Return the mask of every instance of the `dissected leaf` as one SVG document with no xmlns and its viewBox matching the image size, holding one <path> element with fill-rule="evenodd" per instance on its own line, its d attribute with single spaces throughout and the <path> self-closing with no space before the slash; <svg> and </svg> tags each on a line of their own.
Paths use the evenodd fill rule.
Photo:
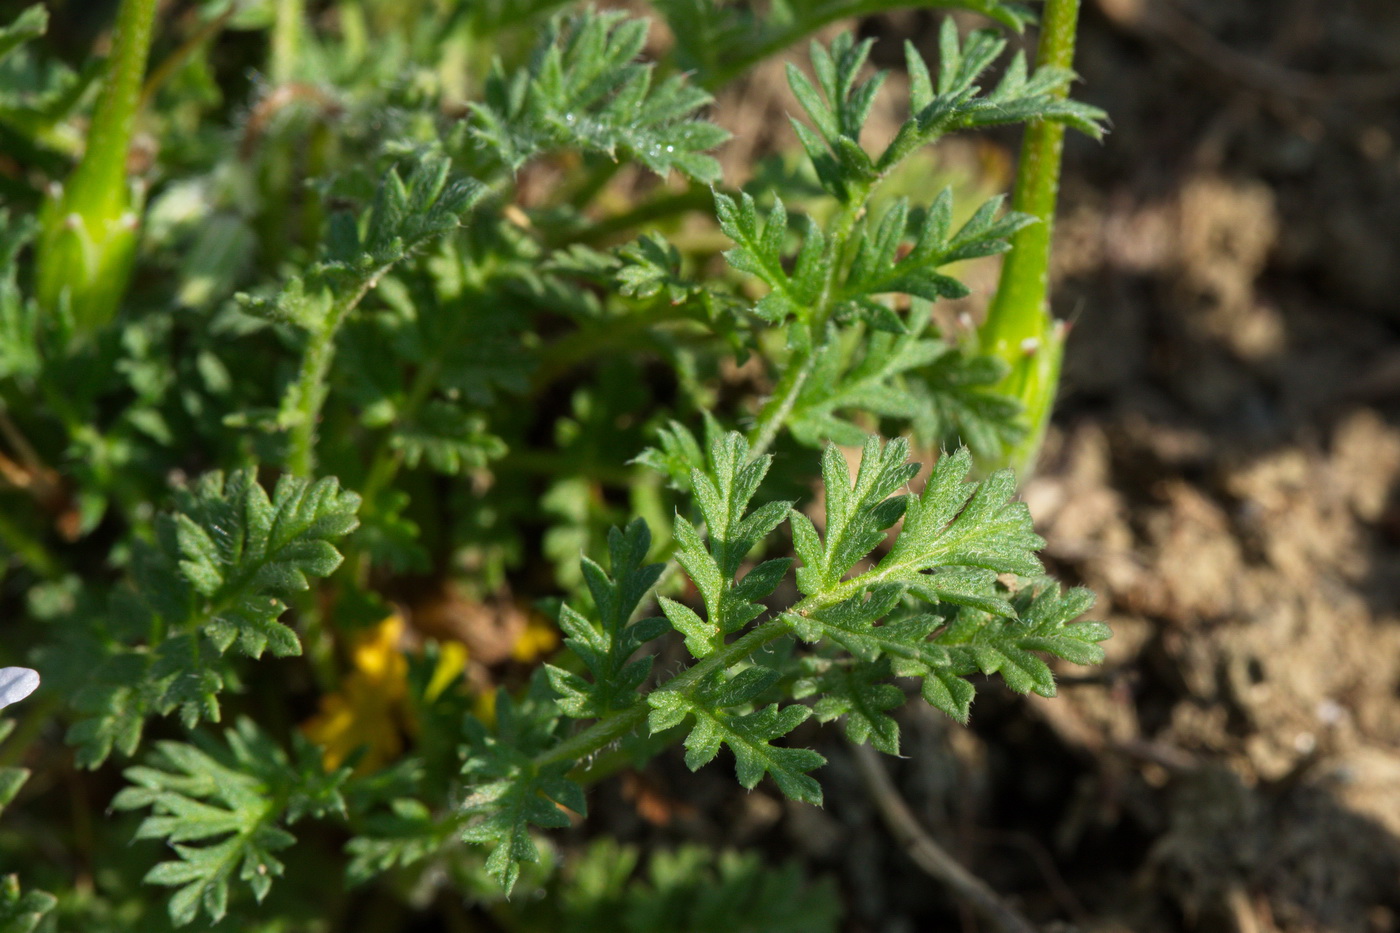
<svg viewBox="0 0 1400 933">
<path fill-rule="evenodd" d="M 646 41 L 647 21 L 627 18 L 622 12 L 588 12 L 567 20 L 555 19 L 544 32 L 528 66 L 507 76 L 498 62 L 487 85 L 485 102 L 473 104 L 473 134 L 514 171 L 539 153 L 572 148 L 641 164 L 661 176 L 675 170 L 706 184 L 720 180 L 719 164 L 706 152 L 728 139 L 728 132 L 693 115 L 712 98 L 679 74 L 653 85 L 654 67 L 635 61 Z"/>
</svg>

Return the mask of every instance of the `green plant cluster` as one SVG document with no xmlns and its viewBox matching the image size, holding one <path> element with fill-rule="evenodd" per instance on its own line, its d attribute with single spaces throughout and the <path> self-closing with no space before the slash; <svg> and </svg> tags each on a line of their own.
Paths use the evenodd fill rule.
<svg viewBox="0 0 1400 933">
<path fill-rule="evenodd" d="M 955 177 L 930 188 L 931 145 L 951 133 L 1038 120 L 1099 135 L 1103 114 L 1065 97 L 1072 73 L 1004 58 L 1006 35 L 1034 21 L 1026 7 L 997 0 L 947 0 L 995 24 L 963 35 L 947 20 L 930 59 L 908 44 L 904 121 L 882 146 L 862 132 L 886 89 L 865 42 L 844 32 L 789 69 L 797 160 L 773 157 L 742 190 L 727 186 L 716 153 L 728 137 L 712 96 L 753 65 L 836 20 L 902 6 L 885 0 L 743 3 L 655 0 L 671 46 L 642 18 L 547 0 L 417 3 L 341 0 L 313 18 L 299 0 L 189 3 L 178 23 L 158 22 L 148 0 L 121 0 L 112 58 L 69 68 L 48 47 L 42 6 L 16 13 L 0 40 L 0 538 L 0 606 L 9 621 L 3 652 L 41 671 L 44 687 L 0 725 L 3 801 L 33 809 L 28 835 L 68 824 L 52 786 L 82 787 L 82 829 L 54 829 L 45 862 L 0 885 L 0 929 L 152 930 L 198 923 L 261 930 L 335 927 L 358 910 L 386 929 L 445 890 L 490 912 L 504 929 L 832 930 L 838 905 L 830 887 L 748 857 L 685 849 L 645 857 L 604 837 L 561 865 L 560 833 L 587 820 L 590 784 L 679 744 L 692 771 L 723 757 L 742 785 L 821 805 L 820 755 L 806 721 L 842 721 L 849 740 L 899 754 L 898 710 L 915 697 L 966 723 L 979 677 L 997 674 L 1013 691 L 1055 694 L 1047 656 L 1096 664 L 1107 627 L 1078 620 L 1093 600 L 1043 577 L 1030 517 L 1001 461 L 1028 435 L 1018 400 L 996 390 L 1007 365 L 937 324 L 936 303 L 967 296 L 957 265 L 1008 250 L 1008 238 L 1034 221 Z M 506 597 L 548 608 L 564 644 L 542 662 L 493 663 L 468 678 L 450 638 L 366 654 L 385 621 L 446 590 L 479 607 Z M 318 707 L 341 710 L 346 756 L 306 723 Z M 0 839 L 5 861 L 33 846 L 12 834 Z M 20 761 L 48 775 L 28 797 Z M 397 751 L 373 758 L 376 736 Z"/>
</svg>

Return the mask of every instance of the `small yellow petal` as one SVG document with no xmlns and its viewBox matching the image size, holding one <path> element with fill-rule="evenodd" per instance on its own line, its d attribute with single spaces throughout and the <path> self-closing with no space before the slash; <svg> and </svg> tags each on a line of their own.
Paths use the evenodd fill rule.
<svg viewBox="0 0 1400 933">
<path fill-rule="evenodd" d="M 466 645 L 455 640 L 441 644 L 437 664 L 424 693 L 424 700 L 429 703 L 435 701 L 450 684 L 465 670 L 468 654 Z"/>
<path fill-rule="evenodd" d="M 519 662 L 530 662 L 555 650 L 559 644 L 559 635 L 557 629 L 543 616 L 537 613 L 530 613 L 527 618 L 526 626 L 512 647 L 512 657 Z"/>
<path fill-rule="evenodd" d="M 339 690 L 321 697 L 319 711 L 302 725 L 303 734 L 323 749 L 323 763 L 328 770 L 337 767 L 355 750 L 363 747 L 367 750 L 355 769 L 360 773 L 373 771 L 396 757 L 402 749 L 399 721 L 407 691 L 407 661 L 398 646 L 403 629 L 403 619 L 394 614 L 356 637 L 350 652 L 352 669 L 343 680 Z"/>
</svg>

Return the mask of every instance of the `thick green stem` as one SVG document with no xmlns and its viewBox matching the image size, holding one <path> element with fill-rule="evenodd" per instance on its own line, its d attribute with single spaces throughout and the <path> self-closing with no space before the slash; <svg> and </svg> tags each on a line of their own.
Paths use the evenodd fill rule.
<svg viewBox="0 0 1400 933">
<path fill-rule="evenodd" d="M 37 263 L 37 292 L 41 303 L 52 310 L 68 307 L 81 334 L 105 325 L 114 315 L 128 279 L 135 252 L 141 200 L 128 182 L 126 163 L 139 105 L 157 5 L 156 0 L 123 0 L 119 9 L 106 76 L 92 117 L 83 158 L 63 186 L 55 190 L 42 208 Z"/>
<path fill-rule="evenodd" d="M 982 350 L 1006 362 L 1011 369 L 996 391 L 1016 397 L 1024 407 L 1025 438 L 1006 454 L 1006 463 L 1023 475 L 1032 471 L 1045 432 L 1058 384 L 1063 351 L 1064 328 L 1051 316 L 1048 299 L 1048 270 L 1065 130 L 1063 123 L 1039 121 L 1027 126 L 1017 171 L 1013 209 L 1035 216 L 1040 222 L 1017 231 L 1002 269 L 998 290 L 979 333 Z M 1072 69 L 1079 0 L 1046 0 L 1037 52 L 1037 66 Z"/>
<path fill-rule="evenodd" d="M 276 4 L 276 16 L 273 27 L 269 68 L 270 77 L 274 86 L 286 83 L 295 77 L 304 32 L 305 12 L 304 0 L 279 0 Z"/>
<path fill-rule="evenodd" d="M 143 83 L 157 5 L 156 0 L 123 0 L 119 10 L 108 73 L 93 115 L 84 158 L 69 180 L 66 189 L 74 202 L 95 207 L 102 206 L 117 209 L 125 205 L 126 160 Z"/>
</svg>

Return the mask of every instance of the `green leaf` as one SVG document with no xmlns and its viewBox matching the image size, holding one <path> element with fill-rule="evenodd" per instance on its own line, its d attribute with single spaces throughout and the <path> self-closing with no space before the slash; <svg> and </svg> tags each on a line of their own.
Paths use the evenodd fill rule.
<svg viewBox="0 0 1400 933">
<path fill-rule="evenodd" d="M 678 933 L 832 933 L 839 928 L 841 901 L 832 882 L 809 879 L 799 863 L 771 866 L 755 852 L 717 851 L 701 844 L 651 851 L 644 857 L 638 847 L 622 845 L 606 836 L 593 840 L 571 863 L 569 871 L 559 879 L 558 914 L 541 923 L 541 929 L 567 930 L 571 933 L 654 933 L 661 930 Z"/>
<path fill-rule="evenodd" d="M 1056 692 L 1053 672 L 1035 652 L 1050 654 L 1078 664 L 1097 664 L 1103 660 L 1104 652 L 1098 643 L 1111 637 L 1111 630 L 1101 622 L 1073 621 L 1091 608 L 1094 600 L 1092 592 L 1081 587 L 1062 592 L 1053 584 L 1037 591 L 1029 589 L 1018 595 L 1015 605 L 1020 618 L 988 618 L 979 625 L 970 638 L 961 630 L 944 640 L 973 662 L 983 674 L 1000 674 L 1009 687 L 1021 693 L 1033 692 L 1051 698 Z"/>
<path fill-rule="evenodd" d="M 663 297 L 673 305 L 683 302 L 700 288 L 699 284 L 681 277 L 681 255 L 678 249 L 658 234 L 648 233 L 617 251 L 622 264 L 616 275 L 621 294 L 642 299 L 648 299 L 664 293 Z"/>
<path fill-rule="evenodd" d="M 200 597 L 197 615 L 204 617 L 203 630 L 221 652 L 236 644 L 243 653 L 258 658 L 266 649 L 279 656 L 300 654 L 300 644 L 294 632 L 278 621 L 291 594 L 308 589 L 308 577 L 330 575 L 342 558 L 330 542 L 356 529 L 359 497 L 328 477 L 315 482 L 286 475 L 279 480 L 270 499 L 256 480 L 255 472 L 248 468 L 225 477 L 222 473 L 207 474 L 177 498 L 179 512 L 174 517 L 180 553 L 179 569 Z"/>
<path fill-rule="evenodd" d="M 398 867 L 406 867 L 420 862 L 437 852 L 456 836 L 458 828 L 452 819 L 434 813 L 418 799 L 404 797 L 393 800 L 387 813 L 375 813 L 366 818 L 362 829 L 345 847 L 351 857 L 346 869 L 347 880 L 353 885 L 364 884 Z"/>
<path fill-rule="evenodd" d="M 528 66 L 507 76 L 498 61 L 487 84 L 485 103 L 473 104 L 473 135 L 513 171 L 544 152 L 573 149 L 637 163 L 662 176 L 674 170 L 705 184 L 719 181 L 720 165 L 705 152 L 727 140 L 729 133 L 694 116 L 712 98 L 678 74 L 653 86 L 653 66 L 635 61 L 646 41 L 647 21 L 627 18 L 622 12 L 589 12 L 567 19 L 555 19 L 544 31 Z"/>
<path fill-rule="evenodd" d="M 657 430 L 658 446 L 647 448 L 631 462 L 647 466 L 666 477 L 671 487 L 682 492 L 690 492 L 692 472 L 705 469 L 706 459 L 699 442 L 688 428 L 673 419 L 668 425 Z M 718 425 L 706 411 L 707 450 L 719 432 Z"/>
<path fill-rule="evenodd" d="M 969 292 L 960 282 L 935 270 L 956 262 L 1004 252 L 1009 248 L 1009 238 L 1018 230 L 1036 221 L 1031 216 L 1013 211 L 997 218 L 1003 198 L 995 197 L 983 204 L 956 233 L 951 233 L 952 190 L 946 188 L 935 202 L 918 217 L 912 218 L 908 203 L 903 199 L 896 200 L 881 215 L 865 220 L 859 245 L 834 306 L 870 318 L 875 308 L 874 295 L 905 294 L 932 302 L 940 299 L 965 297 Z M 905 249 L 910 231 L 913 239 Z"/>
<path fill-rule="evenodd" d="M 737 246 L 724 254 L 730 265 L 739 270 L 753 275 L 769 286 L 770 290 L 753 308 L 754 314 L 773 324 L 781 324 L 793 316 L 802 322 L 810 319 L 826 279 L 828 268 L 823 234 L 810 218 L 801 217 L 802 243 L 789 271 L 784 259 L 788 236 L 788 214 L 781 200 L 775 199 L 774 206 L 765 219 L 761 218 L 755 200 L 744 192 L 737 203 L 729 196 L 716 192 L 715 197 L 717 215 L 721 229 Z"/>
<path fill-rule="evenodd" d="M 1041 573 L 1041 565 L 1034 552 L 1045 545 L 1035 531 L 1026 505 L 1013 499 L 1016 479 L 1010 470 L 998 471 L 979 483 L 965 483 L 965 478 L 971 467 L 971 456 L 965 448 L 939 459 L 920 497 L 910 503 L 902 531 L 890 551 L 873 572 L 874 578 L 885 580 L 900 578 L 921 583 L 910 575 L 948 566 L 978 567 L 996 572 L 1032 576 Z"/>
<path fill-rule="evenodd" d="M 29 933 L 36 928 L 45 915 L 57 905 L 57 898 L 47 892 L 39 890 L 29 890 L 22 893 L 17 875 L 11 874 L 0 879 L 0 933 Z"/>
<path fill-rule="evenodd" d="M 753 548 L 787 518 L 791 502 L 770 502 L 750 511 L 749 506 L 771 464 L 771 457 L 750 458 L 748 441 L 733 431 L 711 443 L 706 470 L 692 469 L 690 485 L 708 531 L 708 544 L 694 525 L 678 514 L 675 519 L 676 558 L 693 581 L 705 604 L 706 619 L 679 603 L 663 597 L 660 602 L 668 621 L 686 636 L 687 649 L 699 660 L 722 648 L 726 636 L 741 629 L 765 611 L 759 600 L 773 593 L 784 578 L 792 562 L 786 558 L 767 561 L 750 570 L 741 580 L 736 579 L 742 563 Z"/>
<path fill-rule="evenodd" d="M 820 805 L 823 798 L 820 784 L 807 773 L 825 763 L 825 757 L 809 749 L 774 746 L 770 742 L 789 733 L 811 715 L 811 709 L 795 704 L 780 708 L 776 703 L 745 712 L 732 707 L 744 707 L 776 681 L 777 673 L 763 667 L 747 668 L 732 679 L 715 678 L 690 692 L 660 689 L 647 697 L 652 709 L 648 722 L 652 733 L 664 731 L 691 717 L 694 723 L 685 741 L 687 765 L 693 772 L 713 759 L 724 744 L 735 754 L 737 777 L 742 786 L 752 789 L 766 773 L 771 775 L 782 793 L 789 798 Z"/>
<path fill-rule="evenodd" d="M 1000 56 L 1007 42 L 993 30 L 974 30 L 960 43 L 955 22 L 945 19 L 940 34 L 940 58 L 935 82 L 928 81 L 929 69 L 911 43 L 905 43 L 906 58 L 912 79 L 914 112 L 875 162 L 880 171 L 887 170 L 915 149 L 957 130 L 1040 120 L 1065 123 L 1096 139 L 1101 137 L 1106 116 L 1101 110 L 1061 96 L 1075 76 L 1065 69 L 1044 67 L 1029 74 L 1023 53 L 1016 53 L 996 87 L 984 95 L 977 82 Z"/>
<path fill-rule="evenodd" d="M 483 416 L 466 411 L 461 406 L 444 401 L 434 400 L 427 403 L 410 422 L 398 424 L 390 439 L 391 448 L 403 451 L 404 463 L 411 469 L 423 461 L 436 472 L 455 476 L 466 470 L 478 469 L 508 452 L 504 442 L 486 429 L 486 422 Z"/>
<path fill-rule="evenodd" d="M 696 72 L 704 87 L 719 88 L 757 62 L 836 21 L 900 6 L 896 1 L 872 4 L 867 0 L 785 0 L 761 6 L 725 2 L 721 0 L 658 0 L 653 4 L 664 14 L 675 38 L 674 57 L 679 69 Z M 925 0 L 924 7 L 975 11 L 1018 32 L 1036 19 L 1024 4 L 996 0 Z"/>
<path fill-rule="evenodd" d="M 371 205 L 354 218 L 345 213 L 334 215 L 328 231 L 324 257 L 302 274 L 294 277 L 271 299 L 239 294 L 240 305 L 249 313 L 314 332 L 322 330 L 361 299 L 393 266 L 406 260 L 426 244 L 458 228 L 469 209 L 486 194 L 486 187 L 471 179 L 452 179 L 450 159 L 437 154 L 422 153 L 406 178 L 394 167 L 387 172 Z M 295 405 L 285 404 L 284 413 L 295 411 Z"/>
<path fill-rule="evenodd" d="M 791 513 L 795 547 L 803 565 L 797 572 L 797 586 L 804 594 L 811 595 L 828 592 L 837 586 L 850 570 L 884 540 L 886 530 L 902 517 L 910 497 L 892 494 L 902 488 L 917 474 L 918 466 L 907 462 L 908 442 L 900 437 L 882 446 L 878 438 L 870 437 L 866 441 L 854 484 L 851 479 L 848 464 L 838 448 L 829 445 L 822 456 L 822 475 L 825 492 L 825 535 L 820 539 L 810 519 L 798 512 Z"/>
<path fill-rule="evenodd" d="M 496 701 L 497 727 L 494 735 L 472 716 L 465 721 L 468 743 L 463 772 L 472 782 L 458 810 L 459 819 L 467 821 L 459 834 L 465 842 L 496 843 L 486 862 L 486 870 L 509 894 L 519 877 L 521 863 L 539 861 L 539 853 L 529 827 L 566 828 L 571 822 L 562 807 L 586 816 L 586 799 L 580 785 L 565 776 L 575 762 L 566 761 L 541 767 L 532 757 L 555 741 L 560 709 L 544 676 L 534 678 L 529 694 L 518 703 L 502 689 Z"/>
<path fill-rule="evenodd" d="M 566 635 L 565 644 L 578 656 L 593 675 L 592 681 L 553 665 L 546 665 L 551 684 L 560 697 L 559 706 L 567 715 L 578 718 L 600 717 L 636 704 L 639 688 L 651 670 L 652 658 L 629 659 L 646 642 L 664 632 L 664 621 L 658 617 L 630 620 L 662 572 L 663 564 L 644 564 L 652 543 L 646 522 L 636 518 L 624 531 L 613 527 L 608 536 L 612 575 L 587 557 L 582 560 L 583 575 L 596 607 L 598 623 L 566 605 L 561 608 L 560 624 Z"/>
<path fill-rule="evenodd" d="M 331 543 L 356 528 L 359 499 L 330 477 L 314 483 L 284 475 L 269 499 L 251 468 L 229 474 L 207 474 L 176 494 L 176 513 L 157 517 L 155 543 L 135 542 L 130 585 L 117 589 L 108 608 L 114 630 L 89 648 L 96 653 L 89 676 L 73 698 L 81 717 L 70 727 L 66 741 L 76 746 L 79 766 L 98 767 L 114 750 L 129 756 L 136 750 L 147 718 L 179 711 L 186 728 L 220 716 L 219 695 L 233 674 L 220 656 L 235 644 L 247 656 L 300 654 L 300 643 L 294 631 L 279 621 L 292 594 L 307 589 L 310 577 L 327 576 L 342 560 Z"/>
<path fill-rule="evenodd" d="M 146 765 L 129 768 L 123 773 L 132 784 L 118 793 L 111 806 L 120 810 L 148 809 L 152 812 L 137 829 L 136 839 L 163 839 L 179 857 L 153 867 L 144 878 L 148 883 L 177 888 L 169 904 L 170 920 L 179 927 L 192 922 L 202 913 L 216 924 L 227 914 L 231 884 L 241 881 L 260 903 L 285 867 L 272 853 L 290 846 L 295 838 L 279 825 L 282 820 L 317 808 L 297 801 L 331 796 L 330 808 L 344 810 L 335 787 L 349 776 L 348 768 L 331 775 L 292 766 L 284 752 L 248 720 L 241 720 L 236 729 L 226 733 L 227 750 L 197 736 L 199 746 L 169 741 L 158 742 Z"/>
<path fill-rule="evenodd" d="M 1088 607 L 1087 592 L 1075 591 L 1064 599 L 1045 593 L 1010 603 L 998 593 L 994 574 L 1036 575 L 1041 567 L 1033 552 L 1044 543 L 1034 532 L 1025 505 L 1013 500 L 1014 478 L 1007 470 L 978 483 L 964 482 L 972 461 L 965 449 L 939 459 L 920 496 L 885 498 L 912 475 L 902 463 L 907 446 L 891 441 L 882 452 L 876 438 L 867 443 L 854 485 L 845 462 L 833 446 L 822 459 L 827 505 L 825 541 L 806 517 L 793 512 L 794 541 L 804 565 L 797 573 L 798 587 L 809 597 L 782 616 L 793 632 L 805 640 L 839 646 L 861 665 L 886 664 L 895 676 L 920 676 L 926 700 L 960 721 L 966 721 L 974 691 L 965 676 L 976 671 L 1001 674 L 1012 689 L 1053 694 L 1053 678 L 1046 664 L 1032 652 L 1043 651 L 1089 664 L 1103 657 L 1095 642 L 1107 637 L 1107 628 L 1096 623 L 1066 624 Z M 870 569 L 846 580 L 850 568 L 884 539 L 884 530 L 902 515 L 903 527 L 886 554 Z M 895 613 L 909 592 L 931 602 L 963 607 L 953 615 Z M 848 690 L 836 693 L 828 710 L 838 716 L 852 704 Z"/>
<path fill-rule="evenodd" d="M 869 434 L 851 416 L 866 414 L 909 424 L 919 442 L 929 446 L 967 446 L 978 456 L 1002 450 L 1002 444 L 1019 439 L 1024 430 L 1015 421 L 1020 407 L 1013 399 L 988 391 L 1000 378 L 1004 366 L 992 357 L 970 355 L 926 333 L 931 319 L 920 302 L 906 333 L 872 333 L 856 327 L 819 350 L 814 369 L 796 400 L 788 423 L 795 439 L 812 447 L 828 441 L 849 446 L 861 445 Z"/>
<path fill-rule="evenodd" d="M 845 716 L 845 733 L 852 742 L 870 745 L 880 751 L 892 755 L 899 755 L 899 727 L 887 711 L 902 707 L 906 700 L 900 687 L 885 681 L 891 676 L 888 666 L 875 664 L 849 664 L 830 658 L 809 657 L 804 659 L 802 666 L 805 676 L 794 684 L 794 698 L 819 697 L 813 707 L 813 715 L 823 724 Z"/>
<path fill-rule="evenodd" d="M 0 62 L 18 47 L 45 34 L 48 26 L 48 11 L 40 4 L 36 4 L 23 10 L 9 25 L 0 27 Z"/>
</svg>

